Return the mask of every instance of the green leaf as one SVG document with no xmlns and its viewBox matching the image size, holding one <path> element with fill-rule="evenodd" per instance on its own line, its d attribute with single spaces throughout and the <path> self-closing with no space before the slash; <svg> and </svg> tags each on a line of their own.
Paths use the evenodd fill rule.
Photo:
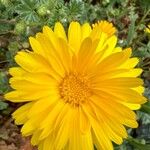
<svg viewBox="0 0 150 150">
<path fill-rule="evenodd" d="M 134 138 L 130 136 L 128 139 L 127 139 L 130 144 L 135 148 L 139 150 L 150 150 L 150 144 L 144 144 L 140 143 L 137 139 L 134 139 Z"/>
<path fill-rule="evenodd" d="M 146 125 L 150 124 L 150 117 L 149 113 L 146 113 L 142 111 L 137 111 L 138 119 L 139 120 L 142 122 L 142 125 Z"/>
<path fill-rule="evenodd" d="M 7 109 L 8 105 L 6 102 L 0 101 L 0 110 L 2 110 Z"/>
<path fill-rule="evenodd" d="M 0 94 L 3 94 L 9 90 L 8 82 L 8 78 L 7 77 L 6 72 L 0 72 Z"/>
<path fill-rule="evenodd" d="M 146 102 L 146 104 L 143 104 L 141 109 L 140 110 L 142 111 L 150 114 L 150 104 L 149 106 Z"/>
<path fill-rule="evenodd" d="M 127 45 L 130 45 L 131 44 L 134 37 L 135 29 L 135 22 L 137 18 L 135 17 L 133 16 L 135 15 L 132 15 L 131 20 L 131 25 L 130 23 L 128 32 L 127 41 Z"/>
<path fill-rule="evenodd" d="M 150 0 L 138 0 L 140 4 L 140 5 L 144 10 L 147 9 L 147 10 L 150 9 Z"/>
<path fill-rule="evenodd" d="M 36 0 L 35 1 L 31 0 L 21 0 L 21 5 L 20 3 L 17 7 L 16 5 L 16 12 L 18 13 L 20 17 L 26 21 L 28 22 L 26 23 L 31 23 L 38 22 L 40 20 L 38 16 L 38 15 L 35 10 L 36 10 L 37 6 Z"/>
</svg>

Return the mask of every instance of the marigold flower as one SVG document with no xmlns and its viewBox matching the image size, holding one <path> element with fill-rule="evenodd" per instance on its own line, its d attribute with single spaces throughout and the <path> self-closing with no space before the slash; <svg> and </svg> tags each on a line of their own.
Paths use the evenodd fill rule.
<svg viewBox="0 0 150 150">
<path fill-rule="evenodd" d="M 105 21 L 101 21 L 91 27 L 88 23 L 81 25 L 77 22 L 72 22 L 70 23 L 67 36 L 63 27 L 59 22 L 55 24 L 54 31 L 47 26 L 43 26 L 43 33 L 37 33 L 35 37 L 30 37 L 29 40 L 33 51 L 23 50 L 19 52 L 15 57 L 15 60 L 19 67 L 10 68 L 9 73 L 13 76 L 10 79 L 10 85 L 15 90 L 6 94 L 5 98 L 13 102 L 27 102 L 12 114 L 17 125 L 23 125 L 21 131 L 24 136 L 32 136 L 31 141 L 32 145 L 38 145 L 39 150 L 94 150 L 94 146 L 99 150 L 112 150 L 113 148 L 112 141 L 119 145 L 123 142 L 123 138 L 127 138 L 127 133 L 125 127 L 137 128 L 138 124 L 136 120 L 136 115 L 133 110 L 139 109 L 141 105 L 146 102 L 146 98 L 142 94 L 144 90 L 142 79 L 138 78 L 142 71 L 140 68 L 134 68 L 138 62 L 138 58 L 130 58 L 132 52 L 130 48 L 122 50 L 121 46 L 116 48 L 117 38 L 115 34 L 116 30 L 111 23 Z"/>
<path fill-rule="evenodd" d="M 150 24 L 146 27 L 148 28 L 145 28 L 145 32 L 150 34 Z"/>
</svg>

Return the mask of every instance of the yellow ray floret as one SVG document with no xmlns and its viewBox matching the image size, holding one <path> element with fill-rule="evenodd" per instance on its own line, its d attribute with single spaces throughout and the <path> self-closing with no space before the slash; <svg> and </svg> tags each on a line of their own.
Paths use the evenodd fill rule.
<svg viewBox="0 0 150 150">
<path fill-rule="evenodd" d="M 149 34 L 150 34 L 150 23 L 147 27 L 147 29 L 146 27 L 144 31 Z"/>
</svg>

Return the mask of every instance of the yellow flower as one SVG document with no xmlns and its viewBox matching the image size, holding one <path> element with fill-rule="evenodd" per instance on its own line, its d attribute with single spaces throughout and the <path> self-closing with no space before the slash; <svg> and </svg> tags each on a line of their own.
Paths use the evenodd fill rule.
<svg viewBox="0 0 150 150">
<path fill-rule="evenodd" d="M 150 23 L 145 30 L 145 32 L 150 34 Z"/>
<path fill-rule="evenodd" d="M 111 23 L 105 21 L 101 21 L 91 27 L 88 23 L 81 25 L 77 22 L 72 22 L 70 23 L 67 36 L 61 23 L 56 23 L 53 31 L 47 26 L 43 26 L 43 33 L 37 33 L 35 38 L 30 36 L 29 40 L 33 51 L 23 50 L 16 55 L 15 60 L 19 67 L 10 68 L 9 72 L 13 76 L 10 80 L 10 85 L 15 90 L 6 94 L 5 98 L 13 102 L 27 102 L 12 114 L 15 121 L 15 123 L 19 125 L 23 124 L 21 131 L 24 137 L 32 135 L 31 141 L 32 145 L 38 145 L 39 150 L 94 150 L 94 145 L 99 150 L 112 150 L 113 148 L 112 141 L 118 144 L 123 143 L 123 138 L 127 138 L 127 133 L 125 127 L 137 128 L 136 115 L 133 110 L 139 109 L 142 104 L 146 102 L 146 98 L 142 96 L 144 90 L 143 86 L 143 81 L 138 77 L 143 70 L 139 68 L 134 68 L 138 62 L 137 58 L 130 58 L 132 52 L 130 48 L 122 50 L 121 46 L 116 48 L 117 38 L 115 34 L 116 30 Z"/>
</svg>

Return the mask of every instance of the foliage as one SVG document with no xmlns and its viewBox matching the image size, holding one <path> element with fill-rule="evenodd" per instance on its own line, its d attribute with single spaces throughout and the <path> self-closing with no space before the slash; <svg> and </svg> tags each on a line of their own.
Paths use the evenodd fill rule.
<svg viewBox="0 0 150 150">
<path fill-rule="evenodd" d="M 150 99 L 150 34 L 143 32 L 149 22 L 150 24 L 150 0 L 85 0 L 19 0 L 0 0 L 0 111 L 9 109 L 9 104 L 4 101 L 3 94 L 9 90 L 8 79 L 9 77 L 8 72 L 8 68 L 15 65 L 13 58 L 17 52 L 21 49 L 25 49 L 29 48 L 28 37 L 35 34 L 38 30 L 39 32 L 44 24 L 53 27 L 55 22 L 59 21 L 63 23 L 66 28 L 71 20 L 76 20 L 81 23 L 88 22 L 93 23 L 99 20 L 106 19 L 110 21 L 116 26 L 118 30 L 118 34 L 119 38 L 118 45 L 125 47 L 132 47 L 134 56 L 138 56 L 140 60 L 139 66 L 143 68 L 143 72 L 142 76 L 145 81 L 146 90 L 145 95 Z M 148 144 L 145 143 L 150 143 L 150 137 L 147 136 L 150 131 L 148 130 L 150 126 L 150 103 L 148 103 L 143 105 L 142 109 L 138 113 L 138 117 L 140 124 L 139 128 L 130 132 L 130 135 L 137 139 L 133 139 L 131 136 L 122 146 L 116 146 L 116 149 L 122 150 L 129 149 L 138 149 L 143 150 L 150 149 Z M 143 143 L 140 141 L 144 141 Z"/>
</svg>

